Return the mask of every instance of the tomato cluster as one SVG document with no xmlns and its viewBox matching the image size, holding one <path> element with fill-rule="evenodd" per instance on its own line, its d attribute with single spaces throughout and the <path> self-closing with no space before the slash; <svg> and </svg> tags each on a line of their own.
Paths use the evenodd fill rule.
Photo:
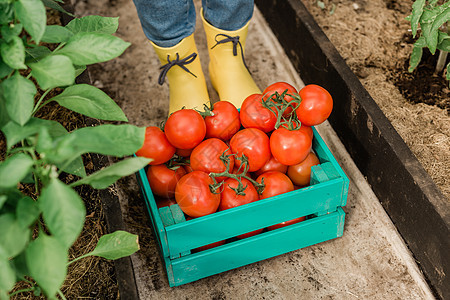
<svg viewBox="0 0 450 300">
<path fill-rule="evenodd" d="M 332 97 L 325 89 L 317 85 L 308 85 L 297 91 L 290 83 L 278 82 L 267 87 L 262 94 L 251 95 L 243 101 L 240 111 L 230 102 L 220 101 L 201 112 L 193 109 L 182 109 L 171 114 L 165 123 L 163 129 L 153 126 L 147 127 L 145 143 L 135 155 L 153 158 L 147 169 L 147 177 L 151 188 L 157 199 L 158 208 L 177 203 L 188 219 L 195 218 L 292 191 L 308 185 L 310 180 L 311 167 L 320 163 L 317 157 L 312 151 L 313 132 L 311 126 L 318 125 L 327 119 L 331 112 L 333 105 Z M 305 220 L 304 217 L 271 226 L 270 230 Z M 244 238 L 260 233 L 262 229 L 238 236 Z"/>
</svg>

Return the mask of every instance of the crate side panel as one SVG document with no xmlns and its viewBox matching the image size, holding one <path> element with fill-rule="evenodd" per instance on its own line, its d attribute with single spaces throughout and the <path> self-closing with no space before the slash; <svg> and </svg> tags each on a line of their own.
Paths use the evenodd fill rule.
<svg viewBox="0 0 450 300">
<path fill-rule="evenodd" d="M 305 216 L 316 213 L 320 211 L 335 211 L 342 201 L 341 197 L 342 184 L 342 180 L 336 179 L 309 187 L 267 199 L 262 200 L 238 207 L 199 218 L 191 220 L 187 222 L 166 227 L 166 232 L 171 251 L 179 253 L 205 245 L 233 237 L 238 235 L 303 216 Z"/>
<path fill-rule="evenodd" d="M 282 254 L 322 242 L 338 237 L 342 226 L 343 215 L 343 211 L 340 210 L 334 213 L 299 223 L 226 245 L 183 258 L 172 261 L 172 267 L 175 281 L 175 285 L 180 285 L 229 270 Z"/>
<path fill-rule="evenodd" d="M 140 169 L 136 175 L 138 183 L 144 196 L 144 200 L 153 226 L 153 230 L 158 240 L 158 244 L 161 251 L 163 257 L 168 257 L 169 255 L 168 243 L 163 223 L 159 214 L 154 197 L 149 185 L 146 174 L 145 169 Z"/>
</svg>

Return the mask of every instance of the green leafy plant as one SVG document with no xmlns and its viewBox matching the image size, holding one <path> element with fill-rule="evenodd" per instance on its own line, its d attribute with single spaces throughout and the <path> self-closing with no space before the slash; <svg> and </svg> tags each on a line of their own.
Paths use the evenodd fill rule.
<svg viewBox="0 0 450 300">
<path fill-rule="evenodd" d="M 440 53 L 435 71 L 437 73 L 441 72 L 444 68 L 446 61 L 447 55 L 450 50 L 450 38 L 449 34 L 450 30 L 449 26 L 450 16 L 450 2 L 447 1 L 441 4 L 438 0 L 427 1 L 425 0 L 416 0 L 412 6 L 412 14 L 406 18 L 411 22 L 411 28 L 413 37 L 419 36 L 415 43 L 410 57 L 409 68 L 409 72 L 412 72 L 418 65 L 422 58 L 423 48 L 428 48 L 432 55 L 434 55 L 438 49 Z M 450 81 L 450 62 L 446 67 L 446 79 Z"/>
<path fill-rule="evenodd" d="M 120 178 L 135 172 L 147 164 L 149 159 L 138 157 L 127 158 L 87 176 L 81 155 L 88 153 L 95 153 L 120 157 L 131 155 L 143 145 L 145 129 L 126 124 L 118 125 L 107 124 L 81 128 L 69 132 L 57 121 L 36 117 L 36 113 L 52 102 L 89 117 L 112 121 L 127 121 L 126 116 L 115 102 L 101 90 L 88 84 L 76 84 L 74 79 L 86 69 L 86 65 L 108 61 L 122 54 L 130 44 L 113 35 L 118 27 L 118 18 L 91 16 L 73 19 L 67 26 L 47 25 L 46 6 L 65 11 L 57 2 L 50 0 L 0 0 L 0 129 L 6 140 L 6 152 L 4 160 L 0 161 L 0 300 L 25 291 L 33 291 L 39 295 L 41 290 L 48 298 L 65 297 L 59 289 L 67 275 L 68 251 L 82 230 L 86 215 L 84 203 L 73 187 L 86 184 L 98 189 L 106 188 Z M 110 259 L 115 259 L 132 254 L 139 249 L 137 236 L 126 232 L 118 231 L 101 237 L 95 250 L 81 257 L 95 255 Z M 31 288 L 8 294 L 14 287 L 17 281 L 29 281 Z M 74 180 L 68 185 L 60 178 L 63 173 L 75 175 Z M 31 186 L 33 192 L 24 192 L 23 185 Z"/>
</svg>

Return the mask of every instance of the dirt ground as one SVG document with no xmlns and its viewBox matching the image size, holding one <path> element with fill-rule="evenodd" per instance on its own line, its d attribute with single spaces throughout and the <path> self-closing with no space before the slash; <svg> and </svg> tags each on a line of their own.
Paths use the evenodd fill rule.
<svg viewBox="0 0 450 300">
<path fill-rule="evenodd" d="M 325 9 L 319 8 L 317 0 L 302 0 L 317 22 L 370 94 L 433 179 L 446 196 L 450 199 L 450 183 L 449 179 L 450 167 L 450 118 L 448 114 L 450 105 L 450 91 L 444 74 L 434 75 L 430 65 L 437 59 L 424 51 L 423 61 L 412 74 L 407 72 L 409 58 L 414 40 L 410 31 L 410 23 L 404 19 L 411 13 L 412 0 L 328 0 L 322 1 L 325 5 Z"/>
</svg>

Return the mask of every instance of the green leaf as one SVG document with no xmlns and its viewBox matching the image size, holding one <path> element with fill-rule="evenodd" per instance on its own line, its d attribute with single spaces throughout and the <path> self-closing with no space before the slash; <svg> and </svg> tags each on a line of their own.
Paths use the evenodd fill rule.
<svg viewBox="0 0 450 300">
<path fill-rule="evenodd" d="M 20 225 L 24 227 L 28 227 L 34 223 L 36 221 L 40 214 L 40 210 L 36 202 L 31 198 L 27 196 L 19 200 L 16 210 L 16 213 L 17 219 Z"/>
<path fill-rule="evenodd" d="M 68 249 L 76 239 L 80 233 L 83 227 L 85 216 L 85 209 L 84 204 L 80 197 L 73 189 L 66 185 L 57 178 L 53 178 L 47 186 L 43 188 L 41 195 L 38 200 L 39 205 L 42 211 L 43 217 L 50 231 L 61 243 L 64 247 Z"/>
<path fill-rule="evenodd" d="M 6 195 L 0 195 L 0 211 L 1 209 L 7 200 L 8 199 Z"/>
<path fill-rule="evenodd" d="M 422 33 L 425 38 L 428 47 L 433 56 L 437 48 L 438 38 L 438 28 L 444 23 L 449 20 L 450 16 L 450 2 L 449 2 L 442 5 L 443 6 L 436 7 L 432 9 L 428 9 L 424 10 L 420 23 L 422 29 Z"/>
<path fill-rule="evenodd" d="M 138 236 L 124 231 L 116 231 L 110 234 L 103 235 L 99 240 L 96 247 L 90 254 L 91 255 L 99 256 L 104 258 L 113 260 L 131 255 L 132 254 L 139 250 Z"/>
<path fill-rule="evenodd" d="M 5 24 L 10 23 L 13 19 L 13 14 L 14 12 L 13 5 L 9 3 L 0 3 L 0 24 Z"/>
<path fill-rule="evenodd" d="M 9 149 L 16 144 L 22 140 L 30 136 L 38 133 L 42 127 L 47 128 L 50 136 L 54 138 L 62 136 L 68 133 L 66 129 L 59 123 L 55 121 L 42 119 L 38 118 L 31 118 L 30 121 L 23 126 L 17 125 L 16 123 L 12 122 L 7 123 L 2 129 L 2 130 L 6 137 L 7 141 L 7 145 L 8 149 Z"/>
<path fill-rule="evenodd" d="M 68 41 L 73 35 L 73 33 L 69 30 L 62 26 L 56 25 L 47 25 L 44 34 L 42 38 L 42 41 L 48 43 L 60 43 Z"/>
<path fill-rule="evenodd" d="M 23 77 L 17 71 L 14 75 L 0 83 L 5 100 L 5 106 L 10 118 L 14 121 L 20 125 L 24 125 L 30 119 L 34 104 L 34 97 L 36 93 L 36 87 L 32 81 Z"/>
<path fill-rule="evenodd" d="M 49 131 L 46 127 L 42 127 L 40 128 L 39 129 L 37 139 L 32 139 L 36 142 L 34 143 L 36 151 L 39 153 L 45 152 L 46 149 L 51 149 L 53 146 L 53 140 L 54 140 L 50 135 Z M 40 156 L 45 157 L 45 154 Z"/>
<path fill-rule="evenodd" d="M 27 265 L 29 269 L 30 274 L 33 278 L 46 294 L 47 296 L 52 297 L 54 296 L 64 281 L 67 273 L 67 257 L 68 255 L 67 250 L 55 237 L 49 236 L 41 232 L 38 238 L 31 242 L 25 251 Z"/>
<path fill-rule="evenodd" d="M 438 31 L 441 26 L 448 21 L 450 21 L 450 2 L 447 2 L 440 7 L 434 20 L 433 23 L 431 30 L 434 31 Z"/>
<path fill-rule="evenodd" d="M 4 125 L 5 126 L 8 122 L 13 123 L 15 122 L 11 121 L 10 122 L 10 118 L 7 112 L 6 105 L 6 101 L 3 94 L 2 89 L 1 82 L 0 84 L 0 128 L 3 132 Z"/>
<path fill-rule="evenodd" d="M 33 172 L 28 173 L 20 182 L 22 183 L 33 184 L 35 183 L 35 182 L 33 174 Z"/>
<path fill-rule="evenodd" d="M 447 63 L 446 72 L 446 79 L 449 80 L 450 80 L 450 62 L 448 65 Z"/>
<path fill-rule="evenodd" d="M 422 57 L 423 50 L 422 47 L 414 47 L 410 57 L 409 66 L 408 71 L 411 72 L 415 69 L 420 62 Z"/>
<path fill-rule="evenodd" d="M 68 12 L 60 5 L 54 1 L 52 0 L 42 0 L 43 4 L 48 7 L 71 16 L 75 16 L 74 15 Z M 58 2 L 63 3 L 63 1 L 59 0 L 57 0 Z"/>
<path fill-rule="evenodd" d="M 426 1 L 427 0 L 417 0 L 413 3 L 412 8 L 411 26 L 413 37 L 415 37 L 417 33 L 417 29 L 418 27 L 419 21 L 423 13 L 423 9 L 425 5 Z"/>
<path fill-rule="evenodd" d="M 4 62 L 1 56 L 0 57 L 0 79 L 7 76 L 11 73 L 13 69 Z"/>
<path fill-rule="evenodd" d="M 4 161 L 0 163 L 0 188 L 13 188 L 30 172 L 32 167 L 34 163 L 31 157 L 23 153 L 18 153 L 9 157 Z"/>
<path fill-rule="evenodd" d="M 1 55 L 4 62 L 10 67 L 14 69 L 27 69 L 26 65 L 24 64 L 25 60 L 25 48 L 21 39 L 17 36 L 12 36 L 10 42 L 6 43 L 1 43 L 0 48 Z"/>
<path fill-rule="evenodd" d="M 19 36 L 23 28 L 22 24 L 17 24 L 11 23 L 13 24 L 6 24 L 1 27 L 1 33 L 3 37 L 6 42 L 10 42 L 14 36 Z"/>
<path fill-rule="evenodd" d="M 32 76 L 36 79 L 42 89 L 45 90 L 50 89 L 56 87 L 72 85 L 75 81 L 75 69 L 72 64 L 71 60 L 67 57 L 63 55 L 51 55 L 53 56 L 48 56 L 36 63 L 30 64 Z"/>
<path fill-rule="evenodd" d="M 108 17 L 98 16 L 90 15 L 92 16 L 87 16 L 79 18 L 74 19 L 66 25 L 66 28 L 70 30 L 74 33 L 85 32 L 97 33 L 112 34 L 116 32 L 118 28 L 119 22 L 117 17 Z"/>
<path fill-rule="evenodd" d="M 19 280 L 23 280 L 24 277 L 30 274 L 29 273 L 28 267 L 26 263 L 25 250 L 18 255 L 14 257 L 11 261 L 11 262 L 16 274 L 16 276 Z"/>
<path fill-rule="evenodd" d="M 60 94 L 51 99 L 61 104 L 60 105 L 79 113 L 94 118 L 103 119 L 101 120 L 129 121 L 119 106 L 105 93 L 96 87 L 86 84 L 79 84 L 67 88 Z"/>
<path fill-rule="evenodd" d="M 55 162 L 70 160 L 85 153 L 98 153 L 106 155 L 112 155 L 120 157 L 133 154 L 142 147 L 144 141 L 145 131 L 144 127 L 140 128 L 135 126 L 134 125 L 102 125 L 94 127 L 86 127 L 75 130 L 68 135 L 55 140 L 54 147 L 45 155 L 50 159 Z"/>
<path fill-rule="evenodd" d="M 75 76 L 77 77 L 83 73 L 86 69 L 86 66 L 82 65 L 82 66 L 77 65 L 73 66 L 75 67 Z"/>
<path fill-rule="evenodd" d="M 16 280 L 15 272 L 10 263 L 8 259 L 2 258 L 0 258 L 0 290 L 6 291 L 6 292 L 11 290 L 14 287 Z"/>
<path fill-rule="evenodd" d="M 56 53 L 65 55 L 69 57 L 75 65 L 85 65 L 108 61 L 122 54 L 130 45 L 130 43 L 126 42 L 119 38 L 108 34 L 98 33 L 85 33 L 81 32 L 74 35 L 60 51 L 59 49 Z"/>
<path fill-rule="evenodd" d="M 450 52 L 450 36 L 446 33 L 439 31 L 438 42 L 437 49 L 441 50 L 442 51 Z"/>
<path fill-rule="evenodd" d="M 72 186 L 76 186 L 84 184 L 89 184 L 95 189 L 105 189 L 119 179 L 123 177 L 127 176 L 136 172 L 147 165 L 151 160 L 146 158 L 140 157 L 135 157 L 123 160 L 105 168 L 94 173 L 82 179 L 75 182 Z"/>
<path fill-rule="evenodd" d="M 37 44 L 39 43 L 45 31 L 46 23 L 46 12 L 45 7 L 41 0 L 19 0 L 14 2 L 14 6 L 16 15 L 19 20 L 23 25 L 25 29 L 32 37 Z"/>
<path fill-rule="evenodd" d="M 47 47 L 43 46 L 36 46 L 38 47 L 29 48 L 25 48 L 26 55 L 25 62 L 27 64 L 35 62 L 37 62 L 43 58 L 51 54 L 52 53 Z"/>
<path fill-rule="evenodd" d="M 2 233 L 0 236 L 0 258 L 4 258 L 8 259 L 17 255 L 24 249 L 28 242 L 30 238 L 30 231 L 28 228 L 21 226 L 15 218 L 13 214 L 4 214 L 0 216 L 0 226 Z"/>
<path fill-rule="evenodd" d="M 64 172 L 75 175 L 81 177 L 86 177 L 86 173 L 83 160 L 81 156 L 79 156 L 67 165 L 65 163 L 61 164 L 57 164 L 57 167 L 61 169 Z"/>
<path fill-rule="evenodd" d="M 67 173 L 73 174 L 82 177 L 86 177 L 86 172 L 84 166 L 83 160 L 81 156 L 80 156 L 71 161 L 63 161 L 56 163 L 56 166 L 63 171 Z M 39 134 L 36 145 L 36 151 L 40 153 L 45 153 L 47 149 L 51 149 L 53 146 L 53 141 L 55 134 L 50 132 L 49 128 L 45 127 L 40 127 Z M 58 136 L 69 134 L 62 126 L 61 126 L 64 131 Z"/>
</svg>

